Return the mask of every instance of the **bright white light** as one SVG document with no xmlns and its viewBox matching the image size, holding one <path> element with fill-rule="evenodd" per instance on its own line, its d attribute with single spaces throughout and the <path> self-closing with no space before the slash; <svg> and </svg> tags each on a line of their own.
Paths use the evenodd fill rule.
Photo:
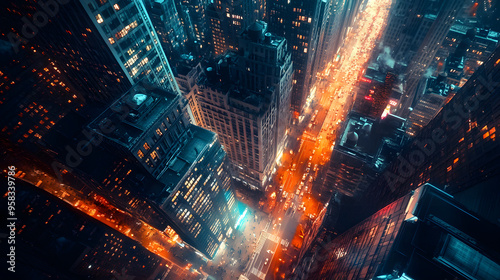
<svg viewBox="0 0 500 280">
<path fill-rule="evenodd" d="M 247 212 L 247 208 L 245 208 L 244 212 L 241 214 L 237 221 L 235 225 L 235 228 L 237 228 L 241 222 L 242 220 L 245 216 Z"/>
</svg>

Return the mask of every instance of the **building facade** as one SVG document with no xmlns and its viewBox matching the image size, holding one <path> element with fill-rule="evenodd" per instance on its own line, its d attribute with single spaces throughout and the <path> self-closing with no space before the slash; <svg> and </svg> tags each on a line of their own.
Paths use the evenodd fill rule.
<svg viewBox="0 0 500 280">
<path fill-rule="evenodd" d="M 364 115 L 358 113 L 352 112 L 347 119 L 339 138 L 336 142 L 323 186 L 323 193 L 333 192 L 342 194 L 343 196 L 354 197 L 360 197 L 366 190 L 369 185 L 395 156 L 403 144 L 404 138 L 404 120 L 392 115 L 388 115 L 384 120 L 376 120 Z"/>
<path fill-rule="evenodd" d="M 244 1 L 242 0 L 217 0 L 209 6 L 209 10 L 207 12 L 209 24 L 212 36 L 212 45 L 214 57 L 220 55 L 228 50 L 237 51 L 239 44 L 239 39 L 240 35 L 245 29 L 256 21 L 264 19 L 265 11 L 265 1 L 259 0 Z"/>
<path fill-rule="evenodd" d="M 401 55 L 402 61 L 408 61 L 405 76 L 405 82 L 403 95 L 398 108 L 398 115 L 405 118 L 409 115 L 410 109 L 416 97 L 417 88 L 420 81 L 426 71 L 433 61 L 437 52 L 455 20 L 465 1 L 444 1 L 436 5 L 439 5 L 432 9 L 433 5 L 426 7 L 427 10 L 425 14 L 416 14 L 414 18 L 407 19 L 415 23 L 409 28 L 412 32 L 406 35 L 397 50 Z M 400 59 L 397 55 L 395 59 Z"/>
<path fill-rule="evenodd" d="M 19 279 L 33 279 L 42 275 L 62 279 L 87 279 L 91 277 L 95 279 L 127 277 L 135 277 L 143 279 L 167 279 L 175 276 L 171 270 L 173 264 L 145 248 L 141 243 L 98 221 L 74 208 L 63 201 L 36 187 L 25 182 L 20 182 L 16 187 L 16 198 L 19 220 L 16 225 L 16 249 L 19 256 L 17 260 L 16 274 Z"/>
<path fill-rule="evenodd" d="M 146 85 L 137 85 L 115 102 L 88 126 L 96 133 L 102 136 L 104 148 L 115 158 L 111 166 L 105 166 L 108 170 L 114 166 L 115 173 L 97 176 L 88 168 L 84 171 L 103 187 L 103 192 L 121 208 L 142 217 L 146 221 L 161 230 L 172 229 L 187 243 L 210 258 L 214 256 L 222 240 L 230 235 L 235 224 L 236 210 L 236 202 L 231 187 L 231 180 L 226 164 L 226 154 L 214 133 L 191 124 L 186 100 L 180 96 Z M 89 159 L 89 166 L 94 161 L 100 158 Z"/>
<path fill-rule="evenodd" d="M 269 1 L 267 9 L 269 28 L 269 32 L 284 37 L 287 41 L 292 54 L 292 58 L 294 70 L 292 96 L 291 102 L 295 117 L 299 116 L 305 103 L 306 99 L 310 92 L 310 88 L 314 83 L 316 76 L 316 69 L 313 69 L 315 56 L 322 22 L 319 21 L 323 19 L 321 5 L 321 1 L 304 1 L 300 0 L 292 1 L 280 0 L 278 1 Z"/>
<path fill-rule="evenodd" d="M 266 23 L 257 21 L 242 32 L 237 53 L 230 52 L 219 58 L 214 65 L 204 68 L 199 64 L 192 65 L 178 73 L 177 78 L 185 95 L 189 101 L 192 109 L 194 118 L 198 124 L 218 134 L 221 142 L 227 151 L 233 165 L 233 175 L 251 188 L 264 189 L 274 170 L 279 153 L 283 151 L 291 118 L 290 104 L 292 81 L 292 65 L 291 56 L 287 49 L 286 39 L 268 33 Z"/>
<path fill-rule="evenodd" d="M 447 83 L 444 76 L 437 77 L 429 77 L 426 82 L 426 87 L 422 96 L 417 102 L 408 118 L 407 133 L 410 136 L 414 136 L 434 118 L 441 109 L 444 104 L 452 98 L 456 91 L 453 86 Z"/>
<path fill-rule="evenodd" d="M 160 38 L 163 49 L 170 61 L 174 56 L 177 57 L 187 51 L 186 47 L 188 39 L 178 13 L 175 4 L 173 0 L 150 0 L 145 2 L 146 8 L 159 38 Z"/>
<path fill-rule="evenodd" d="M 498 246 L 490 247 L 491 242 L 500 229 L 491 225 L 468 211 L 448 194 L 429 184 L 425 184 L 380 210 L 333 240 L 325 240 L 322 246 L 309 261 L 309 265 L 304 267 L 310 272 L 299 271 L 303 279 L 451 279 L 455 278 L 497 279 L 500 271 L 500 258 Z"/>
<path fill-rule="evenodd" d="M 497 115 L 500 100 L 497 96 L 500 65 L 500 53 L 498 48 L 486 63 L 477 69 L 473 75 L 467 82 L 427 125 L 412 140 L 395 160 L 389 164 L 386 170 L 370 187 L 366 195 L 371 202 L 365 205 L 367 209 L 373 206 L 380 209 L 380 205 L 386 205 L 405 192 L 419 185 L 427 182 L 441 187 L 446 191 L 454 195 L 473 190 L 480 187 L 488 189 L 494 185 L 493 181 L 498 180 L 498 154 L 499 146 L 496 140 L 496 130 L 499 125 Z M 485 217 L 491 217 L 492 213 L 498 213 L 498 209 L 493 202 L 497 197 L 495 191 L 486 196 L 470 196 L 467 200 L 468 206 L 479 214 Z M 490 206 L 487 210 L 473 203 L 479 203 Z M 492 222 L 499 223 L 493 217 Z"/>
</svg>

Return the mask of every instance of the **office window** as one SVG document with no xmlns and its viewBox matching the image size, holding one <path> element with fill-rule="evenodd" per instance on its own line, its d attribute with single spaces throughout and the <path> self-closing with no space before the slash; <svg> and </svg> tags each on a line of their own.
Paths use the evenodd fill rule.
<svg viewBox="0 0 500 280">
<path fill-rule="evenodd" d="M 142 158 L 144 157 L 144 153 L 140 150 L 138 150 L 137 154 L 139 158 L 143 159 Z"/>
</svg>

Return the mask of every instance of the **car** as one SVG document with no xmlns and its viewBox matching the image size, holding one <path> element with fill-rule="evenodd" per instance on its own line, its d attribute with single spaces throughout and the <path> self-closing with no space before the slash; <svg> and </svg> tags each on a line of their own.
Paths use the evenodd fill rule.
<svg viewBox="0 0 500 280">
<path fill-rule="evenodd" d="M 310 168 L 308 168 L 310 167 L 306 168 L 306 172 L 310 172 Z"/>
<path fill-rule="evenodd" d="M 264 265 L 267 265 L 269 260 L 269 258 L 266 258 Z"/>
</svg>

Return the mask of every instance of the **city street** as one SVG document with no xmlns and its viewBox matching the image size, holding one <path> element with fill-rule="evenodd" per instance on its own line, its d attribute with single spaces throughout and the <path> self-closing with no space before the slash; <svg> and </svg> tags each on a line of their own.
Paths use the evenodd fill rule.
<svg viewBox="0 0 500 280">
<path fill-rule="evenodd" d="M 252 266 L 246 270 L 245 276 L 250 279 L 286 279 L 301 248 L 304 236 L 310 226 L 315 222 L 317 217 L 328 201 L 331 193 L 325 193 L 321 190 L 324 175 L 335 143 L 337 134 L 342 127 L 342 123 L 354 97 L 356 83 L 362 75 L 377 41 L 383 29 L 391 1 L 369 1 L 364 12 L 359 15 L 355 24 L 348 36 L 335 61 L 331 63 L 329 68 L 319 75 L 315 96 L 310 96 L 308 100 L 309 105 L 303 111 L 300 117 L 296 119 L 289 133 L 289 144 L 281 159 L 281 166 L 276 173 L 273 185 L 266 190 L 266 209 L 272 216 L 272 225 L 259 245 L 252 259 Z M 272 242 L 270 238 L 277 240 Z M 267 262 L 271 262 L 269 268 Z"/>
</svg>

